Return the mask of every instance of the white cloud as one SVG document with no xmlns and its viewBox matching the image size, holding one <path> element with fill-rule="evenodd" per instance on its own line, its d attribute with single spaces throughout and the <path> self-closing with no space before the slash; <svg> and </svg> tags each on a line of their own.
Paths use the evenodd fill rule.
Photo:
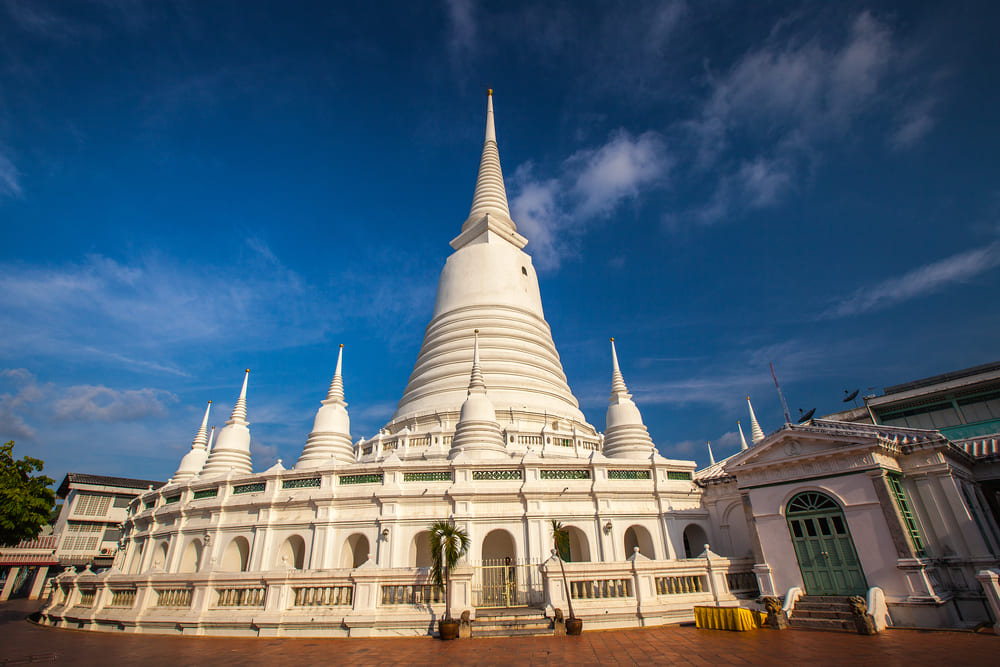
<svg viewBox="0 0 1000 667">
<path fill-rule="evenodd" d="M 944 289 L 952 284 L 968 281 L 1000 265 L 1000 241 L 996 241 L 985 247 L 966 251 L 925 265 L 898 276 L 869 287 L 863 287 L 822 313 L 820 319 L 829 319 L 855 315 L 874 310 L 879 310 Z"/>
<path fill-rule="evenodd" d="M 19 197 L 22 193 L 22 188 L 20 180 L 20 173 L 13 163 L 4 155 L 0 153 L 0 199 L 7 197 Z"/>
<path fill-rule="evenodd" d="M 59 397 L 53 401 L 53 416 L 58 421 L 88 421 L 111 422 L 136 421 L 151 417 L 163 417 L 167 415 L 166 403 L 177 401 L 176 396 L 168 392 L 147 388 L 135 390 L 118 390 L 101 385 L 77 385 L 58 392 Z"/>
<path fill-rule="evenodd" d="M 793 188 L 799 175 L 817 157 L 819 146 L 847 135 L 861 116 L 874 107 L 888 84 L 894 66 L 901 66 L 903 58 L 893 42 L 892 31 L 866 11 L 854 18 L 840 42 L 802 39 L 793 34 L 779 42 L 776 36 L 785 34 L 779 25 L 767 44 L 744 55 L 726 72 L 710 79 L 711 90 L 698 116 L 685 124 L 697 151 L 695 166 L 720 173 L 719 182 L 706 203 L 692 211 L 696 221 L 713 223 L 743 209 L 776 205 Z M 756 157 L 734 161 L 730 154 L 734 141 L 744 145 L 748 140 L 759 145 Z M 927 129 L 916 124 L 907 131 L 907 138 L 914 140 Z"/>
<path fill-rule="evenodd" d="M 554 178 L 537 178 L 534 165 L 529 162 L 518 167 L 511 181 L 511 189 L 515 194 L 511 201 L 512 216 L 530 242 L 529 248 L 540 269 L 556 269 L 564 258 L 576 256 L 579 239 L 588 229 L 611 214 L 626 201 L 638 199 L 644 188 L 653 187 L 664 179 L 669 170 L 671 161 L 661 136 L 653 131 L 634 136 L 620 129 L 602 146 L 580 150 L 564 160 Z"/>
<path fill-rule="evenodd" d="M 449 48 L 454 59 L 458 60 L 464 56 L 469 54 L 474 50 L 477 33 L 477 27 L 475 15 L 475 6 L 472 0 L 446 0 L 448 18 L 450 31 Z"/>
<path fill-rule="evenodd" d="M 897 150 L 907 149 L 918 143 L 934 126 L 935 120 L 933 111 L 935 104 L 933 99 L 926 99 L 919 103 L 907 106 L 901 114 L 899 125 L 892 135 L 889 140 L 890 146 Z"/>
</svg>

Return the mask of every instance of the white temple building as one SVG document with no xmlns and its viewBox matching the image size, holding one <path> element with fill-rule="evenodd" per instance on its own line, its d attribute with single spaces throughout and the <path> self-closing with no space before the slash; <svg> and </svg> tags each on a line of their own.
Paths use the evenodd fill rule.
<svg viewBox="0 0 1000 667">
<path fill-rule="evenodd" d="M 801 595 L 864 595 L 877 624 L 966 625 L 988 618 L 987 596 L 974 577 L 996 566 L 1000 535 L 990 514 L 975 519 L 958 487 L 973 476 L 973 458 L 933 430 L 815 420 L 764 435 L 750 406 L 752 445 L 696 474 L 696 463 L 659 456 L 625 381 L 612 338 L 609 353 L 609 403 L 603 433 L 587 422 L 568 384 L 545 317 L 536 273 L 508 207 L 489 93 L 485 137 L 471 208 L 441 273 L 434 310 L 413 370 L 392 419 L 373 438 L 353 440 L 347 402 L 350 386 L 342 345 L 333 378 L 296 464 L 254 472 L 250 452 L 252 383 L 248 369 L 230 418 L 210 444 L 207 412 L 170 483 L 140 496 L 132 505 L 113 569 L 60 576 L 41 620 L 54 625 L 113 631 L 245 635 L 347 636 L 428 634 L 445 611 L 442 595 L 429 581 L 428 525 L 447 518 L 468 533 L 472 547 L 455 574 L 453 614 L 527 606 L 546 619 L 570 597 L 587 628 L 622 627 L 690 621 L 694 605 L 742 605 L 762 594 L 783 596 L 790 612 Z M 568 591 L 553 557 L 552 519 L 569 527 Z M 939 520 L 929 515 L 956 502 L 963 508 Z M 911 525 L 933 524 L 916 547 Z"/>
</svg>

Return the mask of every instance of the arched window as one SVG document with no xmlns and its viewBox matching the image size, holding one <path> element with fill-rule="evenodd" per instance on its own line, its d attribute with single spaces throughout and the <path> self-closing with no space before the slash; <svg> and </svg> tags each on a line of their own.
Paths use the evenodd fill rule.
<svg viewBox="0 0 1000 667">
<path fill-rule="evenodd" d="M 366 536 L 359 533 L 355 533 L 349 537 L 344 544 L 341 561 L 341 567 L 346 568 L 357 568 L 369 560 L 370 549 L 369 542 Z"/>
<path fill-rule="evenodd" d="M 637 547 L 641 555 L 651 559 L 655 558 L 652 539 L 648 530 L 644 527 L 640 525 L 633 525 L 626 530 L 624 535 L 625 559 L 631 558 Z"/>
<path fill-rule="evenodd" d="M 683 533 L 683 542 L 685 558 L 694 558 L 700 556 L 705 551 L 705 546 L 708 542 L 707 535 L 700 525 L 690 524 L 685 529 Z"/>
<path fill-rule="evenodd" d="M 411 543 L 409 562 L 415 567 L 432 567 L 433 562 L 430 550 L 430 531 L 420 531 L 414 537 Z"/>
</svg>

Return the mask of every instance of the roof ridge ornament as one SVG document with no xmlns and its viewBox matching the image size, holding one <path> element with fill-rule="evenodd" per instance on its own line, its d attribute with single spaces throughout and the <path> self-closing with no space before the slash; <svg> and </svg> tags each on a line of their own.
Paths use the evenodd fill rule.
<svg viewBox="0 0 1000 667">
<path fill-rule="evenodd" d="M 748 395 L 746 399 L 748 403 L 751 422 L 751 433 L 753 445 L 756 445 L 763 440 L 764 440 L 765 436 L 758 422 Z"/>
</svg>

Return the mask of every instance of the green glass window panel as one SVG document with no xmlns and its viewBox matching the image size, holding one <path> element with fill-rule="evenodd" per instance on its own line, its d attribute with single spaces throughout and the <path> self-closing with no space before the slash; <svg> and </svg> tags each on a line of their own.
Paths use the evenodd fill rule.
<svg viewBox="0 0 1000 667">
<path fill-rule="evenodd" d="M 589 470 L 543 470 L 539 471 L 541 479 L 563 480 L 588 480 L 592 478 Z"/>
<path fill-rule="evenodd" d="M 427 472 L 404 472 L 403 482 L 421 482 L 452 481 L 452 476 L 450 471 L 429 471 Z"/>
<path fill-rule="evenodd" d="M 898 475 L 887 475 L 888 482 L 898 509 L 902 517 L 912 543 L 917 555 L 922 556 L 926 555 L 926 551 L 924 546 L 920 529 L 915 516 L 908 501 L 901 479 Z"/>
<path fill-rule="evenodd" d="M 839 507 L 834 501 L 824 494 L 813 492 L 806 492 L 798 495 L 791 500 L 788 506 L 788 514 L 803 513 L 810 513 L 820 511 L 840 511 Z"/>
<path fill-rule="evenodd" d="M 315 477 L 313 478 L 304 478 L 283 480 L 282 485 L 282 489 L 311 488 L 321 487 L 321 477 Z"/>
<path fill-rule="evenodd" d="M 484 481 L 494 481 L 517 480 L 523 479 L 522 470 L 478 470 L 473 472 L 473 480 Z"/>
<path fill-rule="evenodd" d="M 180 494 L 175 495 L 171 496 L 165 498 L 165 503 L 168 504 L 175 503 L 179 501 L 180 499 Z"/>
<path fill-rule="evenodd" d="M 619 470 L 608 470 L 608 480 L 648 480 L 652 478 L 649 470 Z"/>
<path fill-rule="evenodd" d="M 379 484 L 383 482 L 384 477 L 382 473 L 374 473 L 370 474 L 346 475 L 339 476 L 339 484 L 343 485 L 364 484 Z"/>
<path fill-rule="evenodd" d="M 240 494 L 263 492 L 266 487 L 266 482 L 256 482 L 254 483 L 250 483 L 233 486 L 233 494 L 237 495 Z"/>
<path fill-rule="evenodd" d="M 210 489 L 200 490 L 195 492 L 193 498 L 196 500 L 205 498 L 216 497 L 218 493 L 218 488 L 214 488 Z"/>
<path fill-rule="evenodd" d="M 674 481 L 690 481 L 692 478 L 692 473 L 685 471 L 667 471 L 667 479 Z"/>
</svg>

